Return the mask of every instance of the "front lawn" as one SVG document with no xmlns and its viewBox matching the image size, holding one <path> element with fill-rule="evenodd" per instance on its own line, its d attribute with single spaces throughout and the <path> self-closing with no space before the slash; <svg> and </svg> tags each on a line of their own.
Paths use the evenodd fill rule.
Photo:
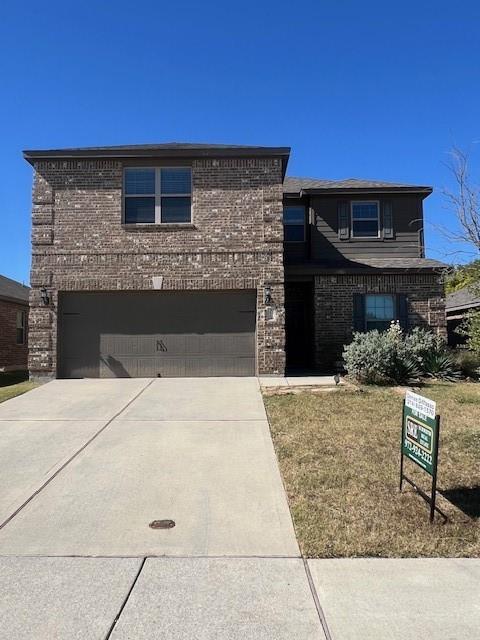
<svg viewBox="0 0 480 640">
<path fill-rule="evenodd" d="M 28 372 L 13 372 L 11 373 L 0 373 L 0 402 L 4 401 L 31 390 L 37 385 L 35 383 L 28 381 Z"/>
<path fill-rule="evenodd" d="M 450 518 L 445 525 L 438 514 L 434 525 L 428 523 L 428 505 L 407 484 L 402 495 L 398 490 L 402 395 L 392 388 L 365 388 L 361 391 L 341 389 L 321 394 L 305 393 L 265 397 L 265 403 L 299 541 L 304 555 L 310 557 L 342 557 L 365 556 L 399 557 L 418 556 L 480 556 L 480 384 L 456 383 L 437 383 L 424 386 L 419 393 L 436 400 L 441 419 L 437 504 Z M 404 472 L 429 491 L 429 476 L 406 459 Z"/>
</svg>

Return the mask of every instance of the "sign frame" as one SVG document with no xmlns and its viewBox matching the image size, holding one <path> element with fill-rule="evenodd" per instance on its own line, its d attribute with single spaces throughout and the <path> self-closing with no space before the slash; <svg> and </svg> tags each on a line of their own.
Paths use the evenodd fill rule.
<svg viewBox="0 0 480 640">
<path fill-rule="evenodd" d="M 403 402 L 400 453 L 400 479 L 399 490 L 402 491 L 404 481 L 411 485 L 416 491 L 430 506 L 430 524 L 434 521 L 435 510 L 445 518 L 447 517 L 436 507 L 436 494 L 440 429 L 440 415 L 436 413 L 436 403 L 413 392 L 407 391 L 406 396 Z M 413 482 L 404 472 L 404 457 L 410 460 L 432 477 L 430 496 L 426 493 Z"/>
</svg>

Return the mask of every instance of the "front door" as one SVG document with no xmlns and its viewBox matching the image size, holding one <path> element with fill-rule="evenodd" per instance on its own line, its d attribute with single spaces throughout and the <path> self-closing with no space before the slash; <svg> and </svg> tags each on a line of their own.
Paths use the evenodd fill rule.
<svg viewBox="0 0 480 640">
<path fill-rule="evenodd" d="M 313 284 L 309 282 L 292 282 L 285 284 L 286 342 L 286 359 L 288 372 L 307 371 L 313 367 Z"/>
</svg>

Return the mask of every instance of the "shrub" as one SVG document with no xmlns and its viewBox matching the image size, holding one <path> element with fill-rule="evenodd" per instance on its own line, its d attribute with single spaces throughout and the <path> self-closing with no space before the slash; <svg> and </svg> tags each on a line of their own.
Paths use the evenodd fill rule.
<svg viewBox="0 0 480 640">
<path fill-rule="evenodd" d="M 375 330 L 365 333 L 355 333 L 351 344 L 345 347 L 343 355 L 347 372 L 360 382 L 367 384 L 376 384 L 407 383 L 419 378 L 420 372 L 417 362 L 406 350 L 401 331 L 397 324 L 392 324 L 391 328 L 385 332 Z"/>
<path fill-rule="evenodd" d="M 461 373 L 456 367 L 453 357 L 445 350 L 440 350 L 438 351 L 431 351 L 424 357 L 422 370 L 424 375 L 434 378 L 451 381 L 459 380 Z"/>
<path fill-rule="evenodd" d="M 480 376 L 480 356 L 467 349 L 461 348 L 454 350 L 451 354 L 456 366 L 463 376 L 467 378 L 478 379 Z"/>
<path fill-rule="evenodd" d="M 466 319 L 462 324 L 458 331 L 460 333 L 467 337 L 466 345 L 474 354 L 480 357 L 480 311 L 471 311 L 468 315 Z"/>
<path fill-rule="evenodd" d="M 447 347 L 445 340 L 441 336 L 434 334 L 431 330 L 421 327 L 415 327 L 411 332 L 404 337 L 405 348 L 417 362 L 421 370 L 423 370 L 426 357 L 432 353 L 440 353 L 445 351 Z"/>
<path fill-rule="evenodd" d="M 427 329 L 419 328 L 414 329 L 411 333 L 404 336 L 398 322 L 393 322 L 387 332 L 372 331 L 365 333 L 355 333 L 351 344 L 345 347 L 343 355 L 347 372 L 360 382 L 367 384 L 407 384 L 416 381 L 423 376 L 433 377 L 449 380 L 458 379 L 459 373 L 453 359 L 449 354 L 444 340 Z"/>
</svg>

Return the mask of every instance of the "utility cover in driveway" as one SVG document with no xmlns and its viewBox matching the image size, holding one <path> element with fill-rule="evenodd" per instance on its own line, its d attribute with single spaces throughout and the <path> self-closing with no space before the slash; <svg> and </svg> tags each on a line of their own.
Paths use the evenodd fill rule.
<svg viewBox="0 0 480 640">
<path fill-rule="evenodd" d="M 255 335 L 256 299 L 254 291 L 212 292 L 198 291 L 180 292 L 147 291 L 143 292 L 101 292 L 63 293 L 60 300 L 59 333 L 60 377 L 147 377 L 248 376 L 255 375 Z"/>
</svg>

